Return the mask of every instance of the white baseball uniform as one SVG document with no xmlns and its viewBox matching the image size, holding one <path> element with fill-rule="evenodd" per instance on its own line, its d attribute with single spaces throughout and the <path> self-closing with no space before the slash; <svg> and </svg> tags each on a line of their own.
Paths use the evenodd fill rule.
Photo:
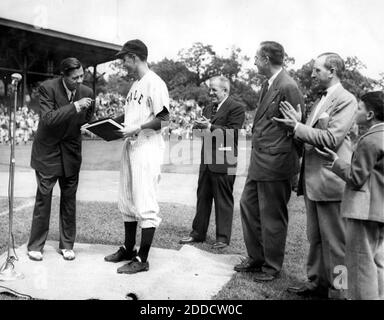
<svg viewBox="0 0 384 320">
<path fill-rule="evenodd" d="M 123 218 L 124 222 L 138 221 L 142 228 L 158 227 L 161 221 L 157 199 L 157 188 L 160 178 L 160 172 L 164 148 L 164 141 L 160 132 L 152 131 L 144 134 L 141 132 L 136 139 L 126 139 L 123 146 L 120 169 L 119 199 L 118 204 L 119 209 L 123 214 Z M 150 69 L 141 79 L 134 82 L 127 96 L 125 107 L 125 119 L 124 123 L 125 127 L 136 127 L 145 123 L 152 121 L 158 113 L 162 111 L 164 107 L 169 111 L 169 97 L 166 85 L 162 79 Z"/>
</svg>

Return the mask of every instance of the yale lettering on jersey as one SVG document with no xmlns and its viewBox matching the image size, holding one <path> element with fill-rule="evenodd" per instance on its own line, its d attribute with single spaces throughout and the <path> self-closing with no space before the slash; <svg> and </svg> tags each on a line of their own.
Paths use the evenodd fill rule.
<svg viewBox="0 0 384 320">
<path fill-rule="evenodd" d="M 126 100 L 127 104 L 129 104 L 132 100 L 136 101 L 137 99 L 137 103 L 140 105 L 144 96 L 142 95 L 144 94 L 140 94 L 139 98 L 138 95 L 137 90 L 135 90 L 134 95 L 131 91 L 130 93 Z"/>
</svg>

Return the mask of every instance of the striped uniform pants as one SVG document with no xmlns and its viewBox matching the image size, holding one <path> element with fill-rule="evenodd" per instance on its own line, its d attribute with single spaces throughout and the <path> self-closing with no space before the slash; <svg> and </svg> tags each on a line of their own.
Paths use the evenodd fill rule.
<svg viewBox="0 0 384 320">
<path fill-rule="evenodd" d="M 161 137 L 152 136 L 154 137 L 145 138 L 134 141 L 126 140 L 124 143 L 121 159 L 120 172 L 119 195 L 118 206 L 123 216 L 123 221 L 128 222 L 137 221 L 142 228 L 158 227 L 161 221 L 159 214 L 159 206 L 157 200 L 157 187 L 160 180 L 160 170 L 163 154 L 162 144 L 158 142 Z"/>
</svg>

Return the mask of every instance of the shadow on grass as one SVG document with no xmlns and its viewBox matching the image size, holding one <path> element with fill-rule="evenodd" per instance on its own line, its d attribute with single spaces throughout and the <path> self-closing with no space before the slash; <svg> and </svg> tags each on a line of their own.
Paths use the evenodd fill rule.
<svg viewBox="0 0 384 320">
<path fill-rule="evenodd" d="M 236 273 L 232 278 L 213 299 L 223 300 L 230 299 L 254 300 L 265 299 L 281 300 L 297 299 L 297 297 L 286 292 L 286 288 L 291 285 L 296 285 L 301 281 L 305 281 L 305 272 L 304 267 L 308 248 L 305 233 L 305 212 L 302 198 L 292 197 L 289 207 L 290 217 L 285 261 L 281 278 L 266 284 L 254 282 L 252 274 L 242 273 Z M 76 242 L 87 243 L 109 244 L 118 246 L 122 245 L 124 237 L 124 228 L 121 215 L 115 203 L 91 202 L 79 202 L 77 204 L 77 235 Z M 195 212 L 193 207 L 178 204 L 166 203 L 161 203 L 160 208 L 163 221 L 156 231 L 153 246 L 162 248 L 178 250 L 182 247 L 178 242 L 182 237 L 189 234 Z M 219 251 L 210 247 L 215 242 L 215 231 L 214 214 L 212 214 L 206 242 L 194 244 L 197 248 L 214 253 L 247 255 L 244 243 L 239 210 L 235 210 L 233 223 L 231 245 Z M 17 247 L 27 242 L 30 228 L 33 208 L 29 207 L 18 211 L 14 218 L 14 235 Z M 59 237 L 58 224 L 59 198 L 53 198 L 52 209 L 48 239 L 58 241 Z M 8 217 L 3 215 L 0 219 L 0 253 L 5 252 L 7 243 L 8 225 Z M 141 233 L 139 229 L 136 242 L 139 246 Z M 23 203 L 20 198 L 18 203 Z"/>
</svg>

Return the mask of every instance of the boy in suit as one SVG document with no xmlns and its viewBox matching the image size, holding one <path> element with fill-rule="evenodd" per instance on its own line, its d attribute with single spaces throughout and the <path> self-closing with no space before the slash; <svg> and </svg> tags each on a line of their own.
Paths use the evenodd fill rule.
<svg viewBox="0 0 384 320">
<path fill-rule="evenodd" d="M 341 207 L 342 216 L 346 219 L 346 264 L 348 275 L 348 298 L 353 299 L 384 299 L 384 293 L 384 169 L 384 93 L 380 91 L 366 93 L 361 97 L 355 122 L 360 126 L 366 126 L 370 129 L 358 141 L 351 163 L 341 160 L 336 153 L 325 147 L 324 151 L 316 150 L 329 160 L 333 161 L 331 171 L 347 182 Z"/>
</svg>

